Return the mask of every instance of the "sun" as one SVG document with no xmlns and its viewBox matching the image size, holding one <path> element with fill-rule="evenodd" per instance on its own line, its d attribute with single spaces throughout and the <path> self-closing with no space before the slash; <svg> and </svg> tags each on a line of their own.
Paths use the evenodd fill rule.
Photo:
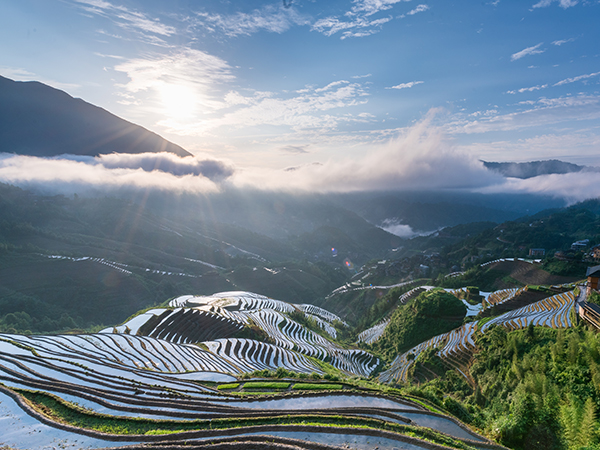
<svg viewBox="0 0 600 450">
<path fill-rule="evenodd" d="M 180 121 L 192 118 L 195 115 L 197 107 L 197 96 L 195 91 L 189 87 L 182 85 L 170 84 L 166 84 L 160 87 L 160 96 L 164 109 L 165 115 L 172 119 Z"/>
</svg>

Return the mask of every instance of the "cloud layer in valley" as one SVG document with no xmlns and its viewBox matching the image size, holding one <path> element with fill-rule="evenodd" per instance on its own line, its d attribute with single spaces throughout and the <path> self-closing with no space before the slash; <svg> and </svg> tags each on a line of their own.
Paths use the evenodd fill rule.
<svg viewBox="0 0 600 450">
<path fill-rule="evenodd" d="M 434 123 L 440 112 L 433 109 L 420 121 L 397 137 L 357 158 L 349 157 L 298 166 L 291 170 L 281 170 L 262 168 L 234 167 L 231 163 L 201 156 L 181 158 L 168 153 L 114 154 L 91 157 L 68 155 L 52 158 L 42 158 L 10 154 L 0 154 L 0 181 L 45 192 L 66 194 L 138 189 L 149 189 L 202 194 L 217 192 L 226 187 L 295 192 L 323 192 L 387 191 L 394 190 L 409 191 L 462 190 L 492 193 L 505 192 L 522 192 L 549 195 L 575 201 L 600 196 L 600 185 L 597 172 L 583 172 L 561 175 L 546 175 L 524 180 L 505 178 L 486 169 L 477 157 L 466 149 L 455 146 L 445 134 L 442 127 Z"/>
</svg>

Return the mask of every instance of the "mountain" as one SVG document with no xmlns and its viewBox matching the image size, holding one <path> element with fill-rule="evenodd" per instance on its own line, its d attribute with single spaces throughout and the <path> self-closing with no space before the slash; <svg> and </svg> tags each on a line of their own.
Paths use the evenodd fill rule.
<svg viewBox="0 0 600 450">
<path fill-rule="evenodd" d="M 331 200 L 343 207 L 356 213 L 369 222 L 389 231 L 393 230 L 394 226 L 407 225 L 413 230 L 429 232 L 443 228 L 467 223 L 489 221 L 499 223 L 535 213 L 542 210 L 567 206 L 563 200 L 548 196 L 525 194 L 485 194 L 454 191 L 420 192 L 362 192 L 335 194 L 330 195 Z"/>
<path fill-rule="evenodd" d="M 503 176 L 524 179 L 530 178 L 542 175 L 553 174 L 563 174 L 582 171 L 588 167 L 582 166 L 558 160 L 544 160 L 542 161 L 536 161 L 519 163 L 513 162 L 490 162 L 482 161 L 485 167 L 493 171 L 500 172 Z"/>
<path fill-rule="evenodd" d="M 120 118 L 103 109 L 71 96 L 64 92 L 38 82 L 18 82 L 0 76 L 0 152 L 46 157 L 68 153 L 76 155 L 96 156 L 100 154 L 120 153 L 168 152 L 183 156 L 192 156 L 181 147 L 166 140 L 151 131 Z"/>
</svg>

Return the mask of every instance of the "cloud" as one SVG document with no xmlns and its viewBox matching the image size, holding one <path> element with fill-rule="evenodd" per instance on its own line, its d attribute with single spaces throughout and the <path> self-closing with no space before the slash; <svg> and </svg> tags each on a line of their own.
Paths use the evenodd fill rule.
<svg viewBox="0 0 600 450">
<path fill-rule="evenodd" d="M 590 74 L 582 75 L 575 77 L 565 79 L 558 82 L 553 85 L 554 86 L 559 86 L 572 83 L 583 80 L 591 78 L 600 75 L 600 72 L 596 72 Z"/>
<path fill-rule="evenodd" d="M 311 29 L 327 36 L 331 36 L 342 31 L 340 38 L 345 39 L 351 37 L 364 37 L 369 36 L 378 32 L 384 24 L 393 20 L 392 16 L 374 19 L 370 17 L 375 14 L 392 9 L 396 4 L 411 0 L 353 0 L 353 7 L 343 15 L 348 19 L 341 19 L 336 16 L 331 16 L 318 20 L 312 24 Z M 428 8 L 427 5 L 420 5 L 415 9 L 424 8 Z M 412 13 L 420 12 L 422 9 Z"/>
<path fill-rule="evenodd" d="M 388 17 L 374 20 L 368 19 L 367 16 L 361 16 L 349 21 L 341 20 L 336 17 L 330 17 L 319 20 L 312 25 L 312 29 L 321 33 L 329 37 L 341 31 L 343 31 L 340 39 L 345 39 L 349 37 L 365 37 L 377 33 L 380 29 L 382 25 L 392 20 L 392 17 Z"/>
<path fill-rule="evenodd" d="M 600 136 L 597 131 L 589 130 L 581 130 L 574 132 L 541 134 L 530 138 L 524 138 L 513 140 L 503 140 L 488 142 L 477 142 L 461 146 L 464 152 L 476 154 L 482 159 L 488 161 L 506 161 L 507 155 L 518 155 L 518 161 L 529 161 L 551 159 L 558 159 L 580 164 L 588 164 L 594 160 L 600 165 L 600 158 L 597 150 L 600 146 Z"/>
<path fill-rule="evenodd" d="M 544 126 L 571 121 L 594 120 L 600 119 L 600 95 L 580 95 L 578 96 L 568 96 L 556 98 L 541 98 L 537 100 L 522 103 L 529 109 L 507 114 L 493 114 L 488 117 L 478 118 L 474 120 L 460 119 L 447 125 L 449 132 L 453 134 L 465 133 L 469 134 L 496 131 L 512 131 L 531 127 Z"/>
<path fill-rule="evenodd" d="M 227 178 L 233 175 L 234 171 L 233 167 L 221 161 L 210 159 L 201 159 L 198 157 L 182 157 L 169 153 L 165 152 L 161 153 L 123 154 L 116 153 L 105 155 L 101 155 L 95 159 L 99 164 L 109 169 L 140 169 L 147 172 L 158 171 L 169 173 L 176 176 L 183 176 L 188 175 L 203 176 L 214 181 L 219 181 Z"/>
<path fill-rule="evenodd" d="M 415 8 L 405 14 L 398 16 L 398 18 L 406 18 L 404 17 L 415 15 L 415 14 L 429 10 L 430 8 L 428 5 L 424 4 L 420 4 Z"/>
<path fill-rule="evenodd" d="M 108 168 L 98 160 L 87 157 L 46 158 L 9 154 L 0 154 L 0 178 L 2 182 L 45 192 L 66 194 L 81 193 L 103 193 L 116 190 L 148 189 L 165 190 L 176 192 L 202 193 L 215 192 L 219 190 L 219 185 L 209 178 L 191 174 L 179 176 L 163 171 L 155 171 L 149 172 L 140 168 Z M 116 162 L 121 155 L 113 157 L 112 162 Z"/>
<path fill-rule="evenodd" d="M 549 195 L 558 198 L 564 198 L 571 204 L 588 199 L 600 197 L 600 177 L 598 172 L 587 171 L 573 173 L 544 175 L 527 179 L 522 179 L 508 178 L 504 183 L 479 189 L 483 193 L 525 193 L 545 195 Z"/>
<path fill-rule="evenodd" d="M 360 14 L 364 14 L 365 16 L 369 16 L 377 13 L 383 11 L 391 9 L 394 5 L 403 1 L 411 1 L 409 0 L 353 0 L 354 5 L 349 12 L 345 15 L 350 16 Z"/>
<path fill-rule="evenodd" d="M 240 188 L 247 187 L 296 191 L 339 192 L 377 190 L 425 190 L 469 188 L 485 186 L 500 180 L 499 176 L 489 172 L 477 158 L 459 151 L 453 146 L 449 144 L 441 128 L 432 124 L 437 111 L 432 110 L 426 117 L 399 137 L 379 146 L 374 146 L 361 157 L 338 158 L 324 162 L 320 165 L 311 165 L 301 166 L 290 172 L 262 169 L 236 171 L 230 181 Z"/>
<path fill-rule="evenodd" d="M 205 120 L 197 124 L 185 125 L 180 127 L 175 123 L 164 121 L 160 123 L 170 132 L 192 135 L 204 135 L 210 130 L 222 127 L 236 128 L 259 127 L 264 125 L 288 127 L 295 131 L 310 130 L 335 130 L 340 122 L 350 122 L 363 121 L 364 117 L 354 117 L 346 111 L 341 114 L 336 114 L 335 110 L 363 104 L 367 101 L 362 99 L 369 95 L 360 83 L 341 80 L 330 83 L 322 88 L 309 87 L 300 91 L 277 96 L 272 93 L 258 92 L 251 96 L 245 96 L 235 92 L 236 103 L 235 107 L 216 118 Z"/>
<path fill-rule="evenodd" d="M 17 68 L 4 66 L 0 66 L 0 74 L 5 77 L 9 78 L 16 81 L 35 81 L 43 83 L 58 89 L 71 91 L 76 90 L 81 87 L 81 84 L 60 82 L 41 76 L 22 68 Z"/>
<path fill-rule="evenodd" d="M 235 79 L 227 62 L 218 57 L 202 51 L 187 48 L 176 50 L 167 55 L 157 54 L 129 60 L 118 64 L 114 70 L 125 73 L 130 81 L 119 86 L 125 103 L 142 105 L 138 110 L 145 110 L 159 117 L 178 123 L 195 121 L 206 113 L 221 109 L 227 106 L 219 94 L 218 87 Z"/>
<path fill-rule="evenodd" d="M 271 5 L 265 5 L 260 9 L 256 9 L 249 13 L 238 12 L 234 14 L 226 15 L 211 13 L 199 12 L 196 17 L 197 23 L 193 26 L 200 26 L 212 32 L 219 31 L 228 36 L 235 37 L 242 35 L 250 35 L 261 31 L 265 31 L 273 33 L 283 33 L 295 25 L 309 25 L 309 20 L 300 14 L 293 8 Z"/>
<path fill-rule="evenodd" d="M 541 50 L 539 49 L 543 44 L 543 42 L 534 46 L 526 48 L 516 53 L 512 54 L 511 59 L 511 61 L 515 61 L 529 55 L 540 54 L 545 52 L 545 50 Z"/>
<path fill-rule="evenodd" d="M 309 153 L 306 149 L 309 145 L 300 145 L 302 146 L 294 145 L 286 145 L 288 146 L 280 147 L 279 149 L 280 151 L 288 153 L 300 154 L 304 154 Z"/>
<path fill-rule="evenodd" d="M 577 5 L 580 2 L 577 0 L 540 0 L 540 1 L 532 6 L 532 8 L 538 8 L 547 7 L 551 5 L 553 3 L 558 2 L 560 7 L 564 9 Z"/>
<path fill-rule="evenodd" d="M 558 196 L 573 201 L 600 196 L 600 184 L 597 172 L 542 176 L 524 180 L 507 179 L 485 168 L 475 153 L 456 147 L 446 136 L 442 127 L 434 123 L 440 111 L 431 110 L 423 119 L 385 144 L 373 146 L 361 155 L 352 154 L 347 156 L 281 170 L 252 167 L 233 167 L 229 163 L 197 156 L 182 158 L 168 154 L 148 154 L 134 155 L 114 154 L 97 157 L 66 155 L 53 158 L 46 158 L 0 153 L 0 181 L 48 193 L 102 195 L 140 190 L 152 190 L 198 194 L 217 192 L 230 188 L 293 192 L 333 192 L 410 190 L 429 191 L 449 189 L 493 193 L 503 192 L 514 193 L 523 192 Z M 383 224 L 399 234 L 412 232 L 401 223 Z"/>
<path fill-rule="evenodd" d="M 568 39 L 560 40 L 556 40 L 552 42 L 553 45 L 560 46 L 567 43 L 575 41 L 575 38 L 570 38 Z"/>
<path fill-rule="evenodd" d="M 403 238 L 411 238 L 417 236 L 423 236 L 431 234 L 431 231 L 425 232 L 421 232 L 413 230 L 409 225 L 402 224 L 397 218 L 392 219 L 385 219 L 381 225 L 380 228 L 390 233 Z"/>
<path fill-rule="evenodd" d="M 104 0 L 73 0 L 74 3 L 88 13 L 106 18 L 114 23 L 119 27 L 123 29 L 137 34 L 146 38 L 147 42 L 158 44 L 164 44 L 164 40 L 157 36 L 168 37 L 174 35 L 177 31 L 174 27 L 164 24 L 158 19 L 152 18 L 141 12 L 120 5 L 116 5 Z"/>
<path fill-rule="evenodd" d="M 386 87 L 386 89 L 400 89 L 411 88 L 416 85 L 425 83 L 422 81 L 410 81 L 412 82 L 398 84 L 398 85 L 390 87 Z"/>
<path fill-rule="evenodd" d="M 549 84 L 545 84 L 543 85 L 539 85 L 526 88 L 521 88 L 517 90 L 507 91 L 508 94 L 513 94 L 527 92 L 531 92 L 547 88 Z"/>
</svg>

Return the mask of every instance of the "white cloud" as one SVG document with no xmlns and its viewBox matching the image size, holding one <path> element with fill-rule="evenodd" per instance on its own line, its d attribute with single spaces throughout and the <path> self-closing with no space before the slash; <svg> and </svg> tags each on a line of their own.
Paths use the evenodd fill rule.
<svg viewBox="0 0 600 450">
<path fill-rule="evenodd" d="M 526 193 L 548 195 L 565 199 L 570 203 L 574 203 L 588 199 L 600 197 L 600 174 L 597 172 L 574 172 L 576 173 L 543 175 L 527 179 L 508 178 L 504 183 L 483 188 L 479 191 L 485 193 Z"/>
<path fill-rule="evenodd" d="M 526 56 L 544 53 L 546 51 L 538 49 L 543 45 L 543 42 L 534 46 L 526 48 L 516 53 L 512 54 L 511 59 L 511 61 L 515 61 L 522 58 Z"/>
<path fill-rule="evenodd" d="M 547 88 L 549 84 L 545 84 L 543 85 L 538 85 L 526 88 L 521 88 L 517 90 L 515 90 L 507 91 L 508 94 L 514 94 L 518 93 L 531 92 Z"/>
<path fill-rule="evenodd" d="M 307 149 L 308 145 L 288 145 L 286 146 L 280 147 L 279 150 L 286 153 L 298 154 L 302 154 L 309 153 Z"/>
<path fill-rule="evenodd" d="M 425 232 L 419 232 L 414 230 L 408 225 L 403 224 L 396 218 L 392 219 L 385 219 L 381 225 L 380 228 L 390 233 L 403 238 L 411 238 L 417 236 L 423 236 L 428 235 L 432 233 L 431 231 Z"/>
<path fill-rule="evenodd" d="M 582 75 L 575 77 L 565 79 L 558 82 L 553 85 L 554 86 L 559 86 L 572 83 L 583 80 L 591 78 L 600 75 L 600 72 L 596 72 L 590 74 Z"/>
<path fill-rule="evenodd" d="M 437 111 L 433 110 L 421 121 L 409 129 L 402 135 L 380 146 L 373 146 L 360 157 L 335 158 L 318 165 L 306 165 L 287 172 L 265 169 L 237 170 L 230 181 L 239 187 L 251 187 L 263 189 L 296 190 L 324 192 L 336 191 L 340 192 L 370 190 L 392 190 L 396 189 L 411 190 L 427 190 L 482 187 L 498 181 L 502 178 L 487 171 L 478 159 L 462 152 L 448 142 L 440 128 L 431 125 Z"/>
<path fill-rule="evenodd" d="M 212 159 L 206 159 L 200 156 L 196 156 L 180 157 L 171 153 L 162 152 L 162 153 L 123 154 L 115 153 L 95 157 L 92 162 L 99 164 L 109 169 L 141 169 L 147 172 L 157 171 L 166 172 L 176 176 L 192 175 L 205 177 L 214 181 L 224 179 L 230 176 L 234 173 L 233 167 L 225 162 Z"/>
<path fill-rule="evenodd" d="M 390 87 L 386 87 L 386 89 L 402 89 L 411 88 L 416 85 L 425 83 L 422 81 L 412 81 L 407 83 L 403 83 Z"/>
<path fill-rule="evenodd" d="M 140 168 L 108 168 L 95 159 L 83 157 L 76 157 L 72 159 L 50 159 L 10 154 L 0 154 L 0 181 L 27 188 L 65 194 L 112 190 L 133 189 L 151 189 L 166 190 L 178 192 L 214 192 L 219 190 L 219 185 L 207 177 L 190 174 L 182 176 L 177 176 L 167 172 L 159 171 L 148 172 Z"/>
<path fill-rule="evenodd" d="M 422 12 L 429 10 L 430 8 L 428 5 L 424 4 L 420 4 L 415 8 L 411 10 L 405 14 L 398 16 L 400 18 L 404 18 L 407 16 L 411 16 L 416 14 Z"/>
<path fill-rule="evenodd" d="M 474 120 L 468 120 L 460 119 L 448 125 L 449 132 L 455 134 L 467 133 L 465 134 L 482 133 L 493 131 L 509 131 L 573 121 L 592 120 L 600 119 L 600 96 L 594 95 L 580 95 L 555 98 L 541 98 L 535 101 L 524 102 L 528 109 L 507 114 L 501 114 Z"/>
<path fill-rule="evenodd" d="M 564 9 L 575 6 L 579 3 L 579 0 L 540 0 L 540 1 L 532 6 L 534 8 L 538 8 L 547 7 L 551 5 L 553 3 L 558 2 L 560 7 Z"/>
<path fill-rule="evenodd" d="M 197 14 L 198 23 L 196 24 L 212 31 L 218 30 L 231 37 L 236 37 L 242 35 L 249 35 L 261 31 L 265 31 L 275 33 L 283 33 L 295 25 L 309 25 L 309 20 L 300 14 L 293 8 L 271 5 L 265 5 L 260 9 L 256 9 L 249 13 L 238 12 L 234 14 L 226 15 L 202 12 Z"/>
<path fill-rule="evenodd" d="M 375 14 L 381 11 L 392 9 L 394 5 L 403 1 L 411 1 L 409 0 L 353 0 L 354 6 L 345 14 L 349 16 L 361 14 L 367 16 Z"/>
<path fill-rule="evenodd" d="M 283 94 L 277 95 L 273 93 L 256 93 L 252 96 L 246 96 L 236 93 L 237 107 L 231 111 L 227 111 L 219 117 L 204 120 L 196 124 L 186 124 L 180 127 L 175 123 L 168 121 L 160 122 L 165 127 L 171 132 L 190 135 L 202 135 L 213 129 L 221 127 L 241 128 L 250 127 L 259 127 L 264 125 L 288 127 L 296 131 L 309 130 L 333 130 L 342 122 L 354 122 L 365 118 L 350 116 L 345 110 L 342 115 L 334 110 L 364 104 L 367 93 L 361 84 L 342 80 L 333 82 L 321 88 L 310 87 L 293 93 L 289 97 Z"/>
<path fill-rule="evenodd" d="M 600 157 L 597 150 L 600 146 L 600 135 L 597 130 L 580 130 L 575 132 L 567 132 L 563 134 L 553 133 L 537 135 L 530 138 L 526 138 L 485 142 L 478 142 L 461 146 L 464 151 L 477 155 L 481 159 L 488 161 L 504 161 L 508 158 L 519 158 L 515 161 L 527 161 L 549 159 L 558 159 L 580 164 L 590 164 L 590 160 L 600 164 Z"/>
<path fill-rule="evenodd" d="M 190 49 L 182 49 L 167 55 L 158 54 L 130 60 L 116 65 L 115 70 L 126 74 L 130 81 L 121 86 L 125 102 L 144 105 L 137 110 L 144 109 L 154 115 L 180 124 L 194 122 L 205 113 L 221 109 L 227 106 L 218 90 L 223 84 L 234 80 L 229 64 L 220 58 L 202 51 Z M 231 101 L 231 96 L 224 99 Z"/>
<path fill-rule="evenodd" d="M 575 38 L 568 38 L 570 39 L 557 40 L 553 41 L 552 44 L 558 46 L 560 46 L 567 43 L 575 41 Z"/>
<path fill-rule="evenodd" d="M 0 66 L 0 74 L 5 77 L 9 78 L 16 81 L 35 81 L 40 82 L 61 90 L 73 91 L 81 87 L 81 85 L 74 83 L 68 83 L 52 80 L 36 74 L 22 68 L 16 68 L 12 67 Z"/>
<path fill-rule="evenodd" d="M 312 30 L 317 31 L 327 36 L 331 36 L 339 32 L 342 32 L 340 39 L 345 39 L 351 37 L 365 37 L 379 32 L 383 25 L 393 20 L 392 16 L 375 19 L 370 18 L 375 14 L 392 9 L 397 4 L 411 0 L 353 0 L 353 7 L 344 14 L 349 19 L 341 19 L 336 16 L 332 16 L 317 20 L 312 26 Z M 428 9 L 428 5 L 420 5 L 408 14 L 414 14 Z"/>
<path fill-rule="evenodd" d="M 258 189 L 268 191 L 309 192 L 344 192 L 378 190 L 428 190 L 461 189 L 486 193 L 499 192 L 526 192 L 563 197 L 573 201 L 600 196 L 600 179 L 597 172 L 543 176 L 525 180 L 507 179 L 485 168 L 479 159 L 480 155 L 455 146 L 446 137 L 442 128 L 433 124 L 437 111 L 432 109 L 425 118 L 393 139 L 381 145 L 373 145 L 361 154 L 333 158 L 326 161 L 300 165 L 290 170 L 232 167 L 229 163 L 200 157 L 181 158 L 168 154 L 125 155 L 121 154 L 106 155 L 97 158 L 68 155 L 52 158 L 43 158 L 10 154 L 0 154 L 0 181 L 32 189 L 53 193 L 101 193 L 151 189 L 185 193 L 202 193 L 215 192 L 228 187 Z M 391 222 L 385 225 L 399 234 L 412 232 L 401 224 Z M 305 152 L 305 146 L 287 146 L 279 149 L 288 152 Z"/>
<path fill-rule="evenodd" d="M 312 25 L 312 30 L 318 31 L 327 36 L 331 36 L 341 31 L 343 31 L 341 39 L 345 39 L 349 37 L 362 37 L 371 35 L 377 33 L 382 25 L 392 20 L 392 17 L 388 17 L 379 19 L 371 20 L 365 16 L 361 16 L 349 21 L 340 20 L 334 16 L 319 20 Z"/>
<path fill-rule="evenodd" d="M 165 42 L 156 35 L 167 37 L 174 35 L 177 31 L 174 27 L 164 24 L 158 18 L 152 18 L 141 12 L 120 5 L 116 5 L 104 0 L 74 0 L 72 1 L 88 13 L 103 17 L 111 21 L 121 28 L 128 31 L 133 32 L 145 38 L 148 42 L 161 45 Z"/>
</svg>

